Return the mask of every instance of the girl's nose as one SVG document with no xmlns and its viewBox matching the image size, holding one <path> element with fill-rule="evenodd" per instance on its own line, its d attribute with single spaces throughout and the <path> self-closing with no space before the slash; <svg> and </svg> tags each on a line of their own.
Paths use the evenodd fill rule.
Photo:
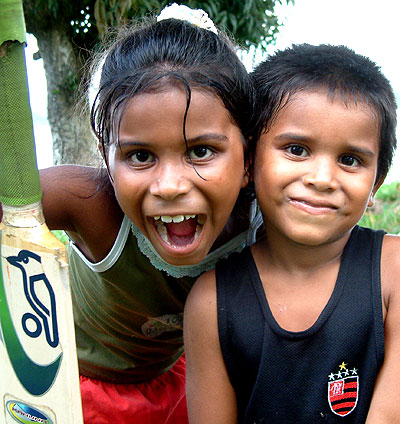
<svg viewBox="0 0 400 424">
<path fill-rule="evenodd" d="M 157 179 L 150 185 L 150 192 L 152 195 L 160 197 L 166 200 L 172 200 L 181 195 L 186 194 L 190 191 L 191 187 L 191 182 L 186 176 L 184 172 L 180 172 L 179 167 L 172 164 L 168 164 L 161 168 Z"/>
<path fill-rule="evenodd" d="M 303 177 L 303 183 L 306 185 L 311 185 L 315 187 L 318 191 L 332 191 L 337 189 L 338 183 L 336 177 L 336 163 L 333 165 L 332 161 L 326 158 L 321 158 L 321 159 L 312 161 L 312 163 L 309 163 L 310 168 Z"/>
</svg>

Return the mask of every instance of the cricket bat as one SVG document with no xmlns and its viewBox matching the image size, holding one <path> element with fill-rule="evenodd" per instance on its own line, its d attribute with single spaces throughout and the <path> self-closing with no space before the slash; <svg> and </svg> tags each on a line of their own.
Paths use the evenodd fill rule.
<svg viewBox="0 0 400 424">
<path fill-rule="evenodd" d="M 0 234 L 0 392 L 1 400 L 0 423 L 83 424 L 71 296 L 68 273 L 68 262 L 65 247 L 47 228 L 41 206 L 41 191 L 34 144 L 32 116 L 30 109 L 24 49 L 25 39 L 25 25 L 21 0 L 0 0 L 0 200 L 3 212 Z"/>
</svg>

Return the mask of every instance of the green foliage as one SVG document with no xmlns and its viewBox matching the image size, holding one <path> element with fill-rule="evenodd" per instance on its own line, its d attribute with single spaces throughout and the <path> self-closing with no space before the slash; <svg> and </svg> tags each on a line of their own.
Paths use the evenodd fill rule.
<svg viewBox="0 0 400 424">
<path fill-rule="evenodd" d="M 68 245 L 69 241 L 69 239 L 66 233 L 62 230 L 53 230 L 52 232 L 60 241 L 66 245 Z"/>
<path fill-rule="evenodd" d="M 394 234 L 400 234 L 400 182 L 395 182 L 388 185 L 383 185 L 378 191 L 375 197 L 375 203 L 373 207 L 368 209 L 359 223 L 359 225 L 375 229 L 383 229 L 389 233 Z"/>
<path fill-rule="evenodd" d="M 92 49 L 101 35 L 105 33 L 109 27 L 117 27 L 130 21 L 134 21 L 150 14 L 158 14 L 162 8 L 173 2 L 173 0 L 23 0 L 28 32 L 35 33 L 39 31 L 45 31 L 54 26 L 65 26 L 68 30 L 75 46 L 81 49 Z M 274 12 L 275 3 L 294 3 L 294 0 L 197 0 L 174 1 L 178 4 L 185 4 L 192 8 L 200 8 L 206 11 L 215 23 L 233 36 L 238 43 L 245 47 L 261 45 L 264 50 L 268 43 L 274 42 L 280 26 L 278 19 Z"/>
<path fill-rule="evenodd" d="M 177 1 L 178 4 L 185 4 L 193 8 L 200 8 L 206 11 L 215 23 L 229 33 L 233 35 L 236 41 L 246 48 L 259 45 L 265 50 L 268 44 L 274 42 L 280 26 L 278 19 L 274 12 L 275 3 L 282 3 L 281 0 L 238 0 L 206 1 L 188 0 L 186 1 Z M 294 0 L 282 0 L 287 3 L 294 3 Z"/>
</svg>

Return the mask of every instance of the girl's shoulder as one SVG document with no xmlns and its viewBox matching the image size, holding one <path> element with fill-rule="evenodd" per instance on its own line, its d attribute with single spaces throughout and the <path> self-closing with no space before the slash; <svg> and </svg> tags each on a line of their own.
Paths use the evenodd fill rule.
<svg viewBox="0 0 400 424">
<path fill-rule="evenodd" d="M 80 249 L 89 259 L 97 262 L 104 258 L 112 246 L 118 233 L 123 218 L 123 214 L 115 198 L 114 192 L 105 169 L 100 169 L 92 167 L 75 165 L 60 165 L 45 169 L 40 172 L 43 195 L 42 203 L 46 222 L 50 229 L 60 229 L 66 231 L 71 238 Z"/>
</svg>

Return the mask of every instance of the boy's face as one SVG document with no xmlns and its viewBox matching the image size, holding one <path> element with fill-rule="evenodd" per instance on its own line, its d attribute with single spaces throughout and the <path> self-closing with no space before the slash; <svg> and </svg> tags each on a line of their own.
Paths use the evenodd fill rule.
<svg viewBox="0 0 400 424">
<path fill-rule="evenodd" d="M 323 89 L 319 91 L 305 91 L 293 95 L 287 106 L 282 109 L 268 132 L 262 135 L 257 146 L 255 165 L 255 184 L 258 200 L 269 229 L 278 232 L 296 243 L 308 245 L 319 245 L 338 240 L 349 232 L 362 216 L 368 204 L 372 205 L 372 197 L 380 185 L 374 186 L 376 175 L 379 150 L 379 127 L 377 119 L 371 108 L 363 103 L 356 105 L 350 100 L 347 106 L 339 99 L 331 100 Z"/>
</svg>

